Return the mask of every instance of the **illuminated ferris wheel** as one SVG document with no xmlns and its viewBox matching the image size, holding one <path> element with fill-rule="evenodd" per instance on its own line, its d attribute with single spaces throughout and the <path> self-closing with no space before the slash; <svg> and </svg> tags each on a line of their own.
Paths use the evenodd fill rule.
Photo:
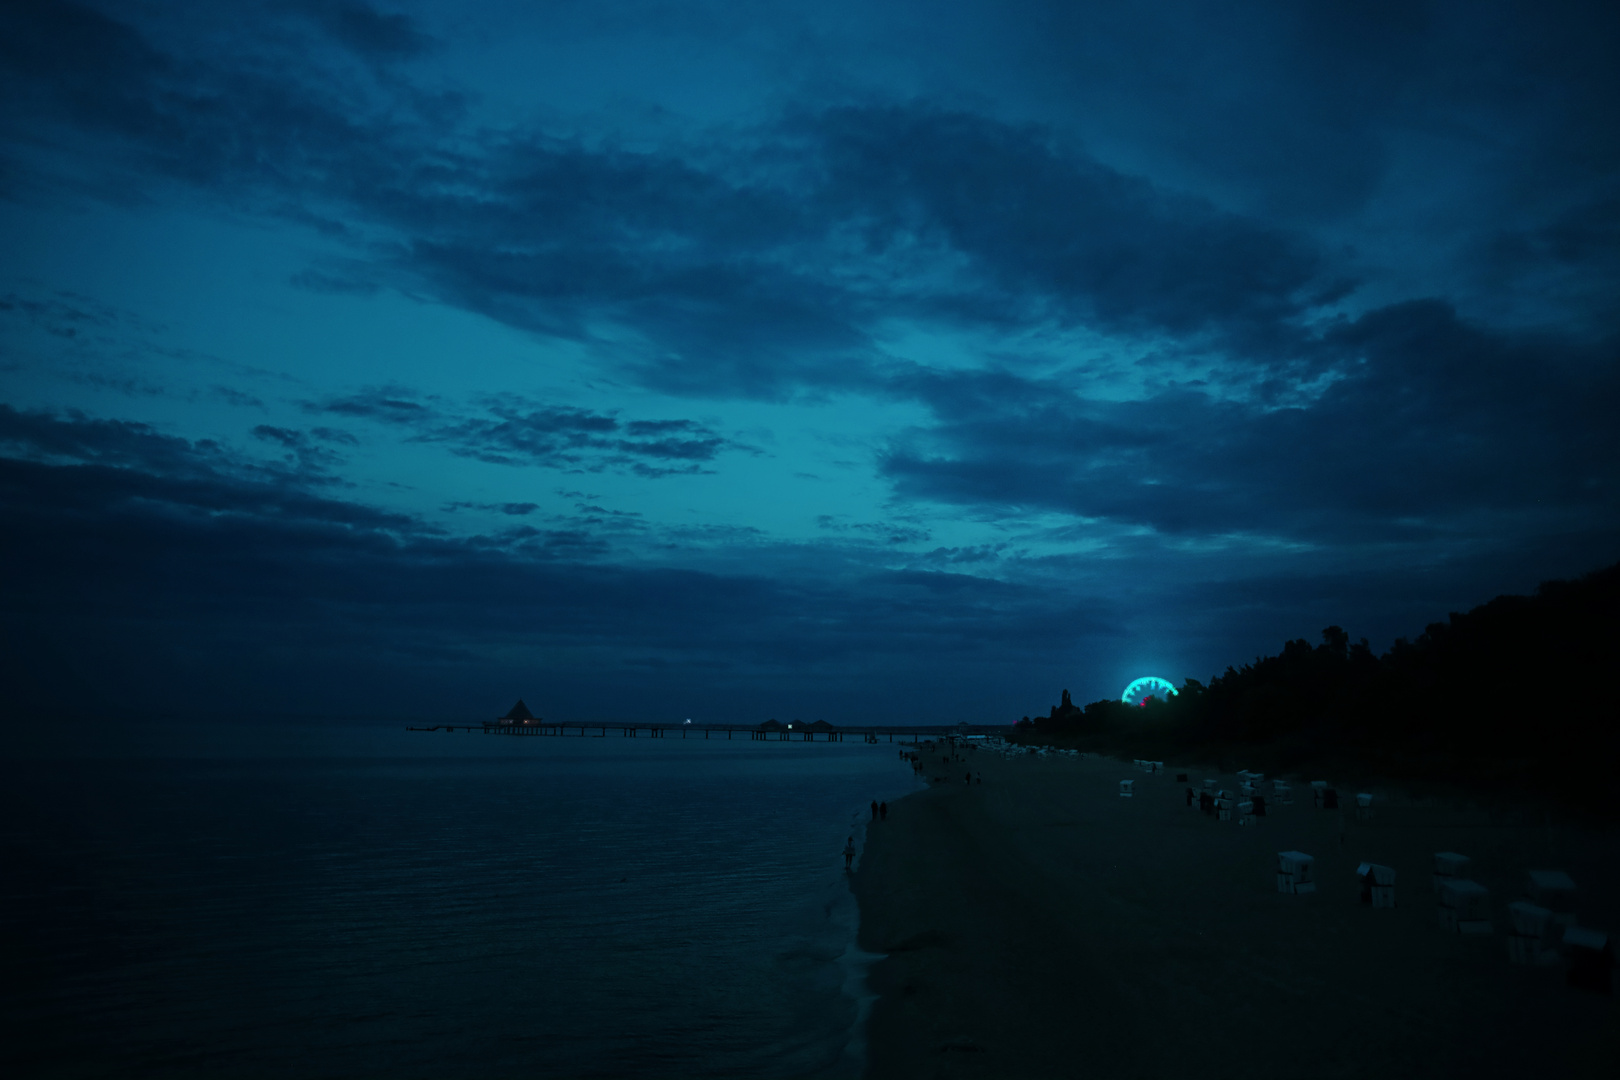
<svg viewBox="0 0 1620 1080">
<path fill-rule="evenodd" d="M 1174 687 L 1167 679 L 1151 676 L 1136 679 L 1127 686 L 1121 699 L 1127 705 L 1137 707 L 1144 706 L 1149 699 L 1156 699 L 1166 701 L 1177 693 Z"/>
</svg>

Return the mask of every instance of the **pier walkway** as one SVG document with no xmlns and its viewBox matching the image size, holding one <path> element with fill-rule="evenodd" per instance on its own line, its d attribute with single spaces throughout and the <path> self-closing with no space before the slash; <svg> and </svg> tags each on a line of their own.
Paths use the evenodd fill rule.
<svg viewBox="0 0 1620 1080">
<path fill-rule="evenodd" d="M 821 742 L 863 741 L 873 743 L 913 742 L 932 738 L 1004 735 L 1011 731 L 1008 725 L 915 725 L 830 727 L 822 724 L 801 724 L 771 726 L 628 722 L 534 720 L 525 722 L 491 722 L 406 727 L 406 731 L 433 732 L 471 732 L 510 737 L 606 738 L 611 731 L 619 737 L 674 738 L 693 738 L 747 738 L 754 741 L 784 741 Z"/>
</svg>

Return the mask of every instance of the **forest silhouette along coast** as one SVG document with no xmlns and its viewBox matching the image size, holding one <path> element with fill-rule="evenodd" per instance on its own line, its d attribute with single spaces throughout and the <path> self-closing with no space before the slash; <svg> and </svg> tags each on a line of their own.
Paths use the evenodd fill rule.
<svg viewBox="0 0 1620 1080">
<path fill-rule="evenodd" d="M 1530 596 L 1506 595 L 1428 626 L 1415 640 L 1399 639 L 1381 656 L 1337 626 L 1327 626 L 1318 645 L 1303 639 L 1288 641 L 1280 652 L 1226 671 L 1206 684 L 1189 678 L 1174 696 L 1133 707 L 1112 699 L 1076 707 L 1067 697 L 1046 716 L 1019 721 L 1016 738 L 1130 757 L 1219 763 L 1281 774 L 1305 771 L 1447 789 L 1474 797 L 1554 803 L 1566 808 L 1613 818 L 1620 810 L 1612 765 L 1620 754 L 1620 714 L 1611 676 L 1620 647 L 1620 563 L 1571 580 L 1545 582 Z"/>
</svg>

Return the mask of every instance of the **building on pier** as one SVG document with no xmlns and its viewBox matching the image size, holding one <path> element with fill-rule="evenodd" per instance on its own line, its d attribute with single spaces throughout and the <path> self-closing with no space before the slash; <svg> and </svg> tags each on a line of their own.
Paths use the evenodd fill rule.
<svg viewBox="0 0 1620 1080">
<path fill-rule="evenodd" d="M 533 715 L 526 705 L 524 701 L 520 698 L 508 713 L 504 716 L 497 718 L 497 722 L 501 724 L 536 724 L 541 723 L 541 719 Z"/>
</svg>

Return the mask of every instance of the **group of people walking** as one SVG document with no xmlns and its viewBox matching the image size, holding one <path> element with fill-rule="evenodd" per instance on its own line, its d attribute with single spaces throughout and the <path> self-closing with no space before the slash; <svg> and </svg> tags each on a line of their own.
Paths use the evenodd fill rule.
<svg viewBox="0 0 1620 1080">
<path fill-rule="evenodd" d="M 886 801 L 873 800 L 870 805 L 872 822 L 886 821 L 888 810 Z M 920 753 L 901 750 L 899 756 L 910 760 L 914 771 L 920 775 L 927 770 Z M 853 860 L 857 852 L 853 836 L 847 839 L 843 852 L 846 870 L 852 869 Z M 982 784 L 982 773 L 976 774 L 970 770 L 965 773 L 965 783 L 972 786 L 975 782 Z M 965 758 L 955 753 L 946 753 L 945 762 L 964 762 Z M 941 781 L 945 778 L 935 778 Z"/>
</svg>

